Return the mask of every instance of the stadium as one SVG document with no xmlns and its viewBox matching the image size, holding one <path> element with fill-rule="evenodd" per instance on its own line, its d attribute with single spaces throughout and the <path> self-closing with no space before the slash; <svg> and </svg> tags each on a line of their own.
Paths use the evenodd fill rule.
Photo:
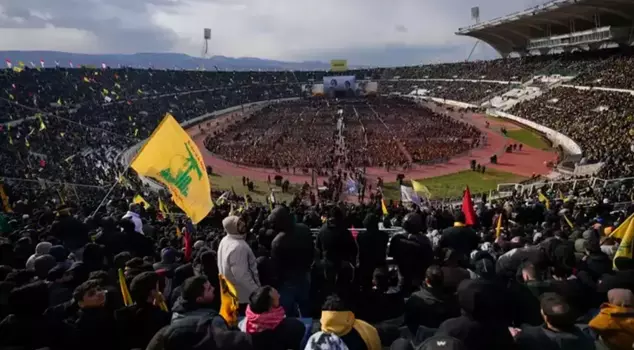
<svg viewBox="0 0 634 350">
<path fill-rule="evenodd" d="M 0 340 L 0 349 L 277 349 L 569 349 L 630 349 L 634 341 L 631 322 L 634 311 L 634 80 L 632 0 L 557 0 L 488 21 L 479 21 L 479 8 L 471 9 L 476 23 L 455 32 L 494 49 L 501 59 L 383 68 L 349 69 L 347 60 L 332 60 L 330 71 L 198 71 L 95 67 L 44 68 L 9 58 L 0 78 L 0 160 Z"/>
</svg>

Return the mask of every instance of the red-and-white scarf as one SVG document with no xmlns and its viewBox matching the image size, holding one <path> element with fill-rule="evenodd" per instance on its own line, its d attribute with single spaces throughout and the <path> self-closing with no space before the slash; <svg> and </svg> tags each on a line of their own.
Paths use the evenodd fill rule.
<svg viewBox="0 0 634 350">
<path fill-rule="evenodd" d="M 285 317 L 285 311 L 281 306 L 261 314 L 254 313 L 250 308 L 250 306 L 247 306 L 246 313 L 246 332 L 250 334 L 262 332 L 262 331 L 275 329 L 283 320 Z"/>
</svg>

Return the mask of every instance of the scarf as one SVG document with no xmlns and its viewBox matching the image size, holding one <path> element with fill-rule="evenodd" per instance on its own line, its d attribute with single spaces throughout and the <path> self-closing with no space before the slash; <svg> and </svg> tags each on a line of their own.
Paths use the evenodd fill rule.
<svg viewBox="0 0 634 350">
<path fill-rule="evenodd" d="M 249 334 L 258 333 L 267 330 L 273 330 L 283 321 L 285 317 L 285 313 L 284 309 L 280 306 L 261 314 L 254 313 L 249 306 L 247 306 L 246 313 L 246 332 Z"/>
<path fill-rule="evenodd" d="M 349 333 L 352 329 L 356 330 L 359 335 L 363 340 L 368 350 L 381 350 L 381 342 L 376 328 L 364 321 L 356 319 L 353 313 L 349 311 L 322 311 L 320 322 L 321 322 L 321 331 L 334 334 L 340 337 Z"/>
</svg>

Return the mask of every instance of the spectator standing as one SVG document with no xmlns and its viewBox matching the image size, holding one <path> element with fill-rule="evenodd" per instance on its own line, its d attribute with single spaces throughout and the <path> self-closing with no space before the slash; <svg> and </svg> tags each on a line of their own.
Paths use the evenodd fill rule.
<svg viewBox="0 0 634 350">
<path fill-rule="evenodd" d="M 249 297 L 259 286 L 259 280 L 256 260 L 255 255 L 246 241 L 246 224 L 238 216 L 230 216 L 225 218 L 222 222 L 226 234 L 220 242 L 217 255 L 219 273 L 224 275 L 235 287 L 237 292 L 240 306 L 241 314 L 243 314 L 249 301 Z"/>
</svg>

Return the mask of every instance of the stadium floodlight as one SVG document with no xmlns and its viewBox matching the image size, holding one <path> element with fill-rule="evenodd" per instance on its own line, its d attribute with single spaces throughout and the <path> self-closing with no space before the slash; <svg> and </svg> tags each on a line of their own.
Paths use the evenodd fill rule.
<svg viewBox="0 0 634 350">
<path fill-rule="evenodd" d="M 476 21 L 476 23 L 479 23 L 480 19 L 480 11 L 478 6 L 471 8 L 471 19 Z"/>
</svg>

